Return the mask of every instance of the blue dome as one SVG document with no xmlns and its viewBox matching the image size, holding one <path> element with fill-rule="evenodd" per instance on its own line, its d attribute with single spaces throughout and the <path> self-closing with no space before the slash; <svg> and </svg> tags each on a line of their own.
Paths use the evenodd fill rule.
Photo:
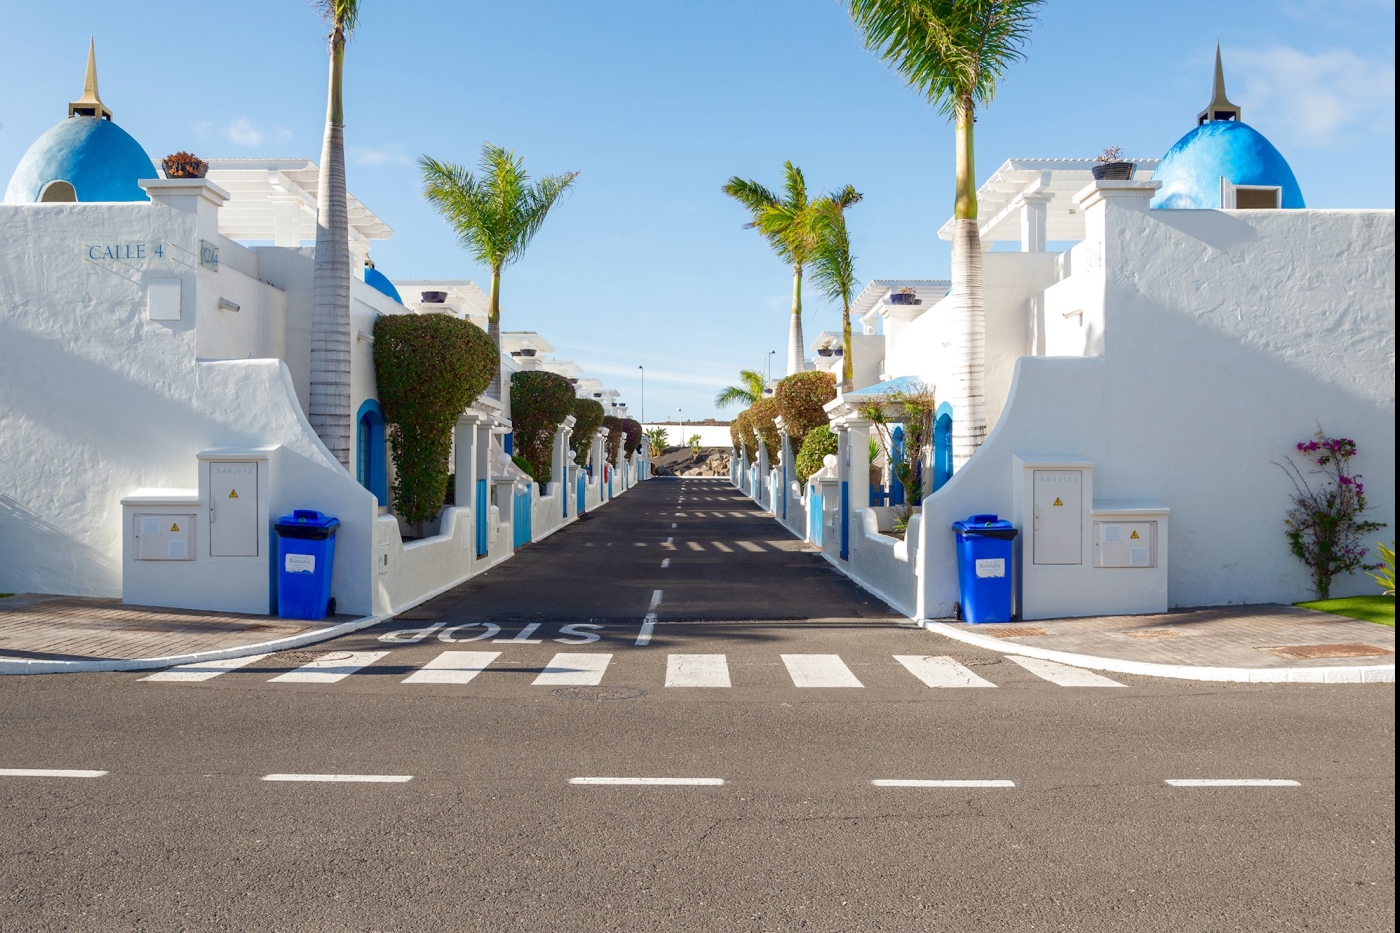
<svg viewBox="0 0 1400 933">
<path fill-rule="evenodd" d="M 1221 205 L 1221 177 L 1238 186 L 1268 186 L 1281 188 L 1281 208 L 1300 209 L 1306 205 L 1293 172 L 1282 155 L 1263 135 L 1246 124 L 1233 120 L 1214 120 L 1200 125 L 1184 136 L 1166 154 L 1152 177 L 1163 184 L 1150 203 L 1153 208 L 1182 209 L 1219 209 Z"/>
<path fill-rule="evenodd" d="M 39 201 L 46 185 L 55 180 L 72 184 L 79 202 L 124 202 L 149 200 L 147 193 L 137 185 L 137 180 L 159 177 L 153 163 L 139 143 L 117 125 L 100 117 L 75 116 L 62 121 L 41 135 L 25 153 L 10 180 L 4 199 L 6 203 L 33 203 Z"/>
<path fill-rule="evenodd" d="M 372 266 L 367 266 L 364 275 L 364 280 L 366 284 L 399 303 L 403 304 L 400 294 L 390 280 L 382 273 Z"/>
</svg>

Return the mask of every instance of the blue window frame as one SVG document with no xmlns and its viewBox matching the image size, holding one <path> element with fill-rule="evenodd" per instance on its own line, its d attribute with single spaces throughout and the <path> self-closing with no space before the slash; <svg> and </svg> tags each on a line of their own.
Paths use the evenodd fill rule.
<svg viewBox="0 0 1400 933">
<path fill-rule="evenodd" d="M 356 477 L 359 483 L 372 492 L 381 506 L 387 505 L 387 450 L 384 417 L 376 400 L 366 400 L 360 408 L 357 419 L 356 464 Z"/>
</svg>

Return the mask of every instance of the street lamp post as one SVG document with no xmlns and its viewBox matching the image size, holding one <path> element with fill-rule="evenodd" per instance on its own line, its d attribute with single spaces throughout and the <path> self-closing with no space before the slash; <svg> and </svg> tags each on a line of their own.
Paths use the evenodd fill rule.
<svg viewBox="0 0 1400 933">
<path fill-rule="evenodd" d="M 765 384 L 771 379 L 771 361 L 776 352 L 775 350 L 770 350 L 766 356 L 764 368 Z"/>
<path fill-rule="evenodd" d="M 637 365 L 640 372 L 640 416 L 639 421 L 645 425 L 645 373 L 643 365 Z"/>
</svg>

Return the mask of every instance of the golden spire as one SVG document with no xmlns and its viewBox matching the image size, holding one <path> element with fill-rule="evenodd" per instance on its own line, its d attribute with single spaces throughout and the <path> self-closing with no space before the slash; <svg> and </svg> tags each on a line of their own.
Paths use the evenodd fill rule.
<svg viewBox="0 0 1400 933">
<path fill-rule="evenodd" d="M 83 95 L 80 99 L 69 104 L 69 116 L 101 117 L 111 121 L 113 112 L 99 99 L 98 85 L 95 61 L 95 44 L 91 37 Z"/>
<path fill-rule="evenodd" d="M 1213 97 L 1209 105 L 1198 116 L 1198 125 L 1213 121 L 1241 121 L 1241 109 L 1229 101 L 1226 94 L 1220 47 L 1217 41 L 1215 64 Z"/>
</svg>

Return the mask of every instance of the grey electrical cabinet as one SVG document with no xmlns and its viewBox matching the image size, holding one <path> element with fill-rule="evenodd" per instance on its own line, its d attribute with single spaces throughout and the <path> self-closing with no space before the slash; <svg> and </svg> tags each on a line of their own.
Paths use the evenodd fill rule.
<svg viewBox="0 0 1400 933">
<path fill-rule="evenodd" d="M 209 552 L 211 557 L 258 557 L 259 521 L 258 486 L 260 464 L 256 461 L 210 461 L 208 465 L 209 475 Z"/>
<path fill-rule="evenodd" d="M 1083 470 L 1033 470 L 1033 563 L 1045 565 L 1077 565 L 1082 563 L 1082 532 Z"/>
<path fill-rule="evenodd" d="M 164 513 L 160 514 L 136 513 L 133 517 L 133 533 L 137 543 L 135 556 L 137 560 L 196 560 L 195 541 L 195 514 Z"/>
<path fill-rule="evenodd" d="M 1101 568 L 1152 568 L 1157 566 L 1157 521 L 1094 521 L 1094 566 Z"/>
</svg>

